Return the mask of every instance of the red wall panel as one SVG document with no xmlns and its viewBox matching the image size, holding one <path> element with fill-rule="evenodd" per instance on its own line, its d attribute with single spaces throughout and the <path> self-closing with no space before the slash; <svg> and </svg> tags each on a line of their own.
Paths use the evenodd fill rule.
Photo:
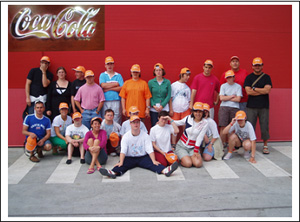
<svg viewBox="0 0 300 222">
<path fill-rule="evenodd" d="M 181 68 L 185 66 L 191 68 L 192 74 L 188 84 L 190 85 L 194 76 L 202 71 L 203 62 L 208 58 L 212 59 L 215 65 L 212 73 L 219 77 L 222 73 L 230 68 L 229 59 L 233 54 L 240 57 L 241 67 L 246 69 L 249 73 L 252 71 L 251 64 L 253 58 L 257 56 L 263 57 L 264 65 L 264 71 L 271 76 L 274 91 L 281 89 L 292 90 L 292 6 L 284 5 L 250 5 L 231 6 L 195 5 L 190 6 L 178 5 L 169 6 L 145 5 L 111 6 L 105 5 L 105 51 L 76 51 L 76 45 L 69 51 L 29 52 L 8 52 L 8 82 L 9 94 L 21 90 L 21 96 L 15 98 L 17 104 L 25 104 L 24 86 L 27 74 L 32 67 L 38 67 L 41 56 L 48 55 L 51 60 L 50 70 L 54 73 L 59 66 L 64 66 L 67 71 L 67 78 L 72 82 L 75 78 L 73 68 L 83 64 L 87 69 L 92 69 L 96 75 L 96 82 L 98 83 L 99 74 L 104 71 L 104 58 L 110 54 L 115 60 L 115 70 L 121 73 L 125 81 L 130 78 L 130 67 L 136 63 L 141 65 L 143 79 L 147 81 L 152 78 L 153 65 L 158 62 L 163 64 L 167 73 L 166 77 L 172 82 L 176 81 Z M 22 113 L 23 105 L 19 106 L 9 103 L 9 113 Z M 291 131 L 285 130 L 289 135 L 278 135 L 278 140 L 284 139 L 291 140 Z M 274 99 L 279 100 L 284 97 L 279 92 Z M 14 139 L 9 136 L 9 144 L 15 144 Z M 9 124 L 17 120 L 9 117 Z M 277 120 L 270 119 L 270 126 Z"/>
</svg>

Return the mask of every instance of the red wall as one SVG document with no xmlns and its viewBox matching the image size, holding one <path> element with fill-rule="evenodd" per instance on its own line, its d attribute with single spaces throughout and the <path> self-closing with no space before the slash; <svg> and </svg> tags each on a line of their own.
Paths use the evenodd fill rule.
<svg viewBox="0 0 300 222">
<path fill-rule="evenodd" d="M 106 5 L 105 10 L 105 51 L 71 51 L 76 49 L 76 45 L 69 51 L 27 52 L 8 52 L 8 96 L 9 102 L 8 107 L 9 113 L 8 142 L 10 146 L 22 144 L 24 138 L 21 133 L 22 123 L 21 115 L 25 105 L 25 98 L 24 89 L 26 77 L 31 67 L 39 67 L 39 60 L 42 55 L 48 55 L 52 61 L 50 69 L 54 74 L 57 67 L 64 66 L 67 71 L 67 77 L 72 82 L 75 78 L 72 68 L 83 65 L 88 69 L 92 69 L 96 74 L 96 82 L 98 82 L 99 75 L 104 69 L 104 58 L 110 54 L 115 60 L 115 70 L 121 73 L 125 81 L 130 78 L 130 65 L 137 63 L 141 65 L 142 77 L 147 81 L 152 78 L 153 65 L 158 62 L 162 63 L 166 71 L 166 77 L 172 82 L 176 81 L 181 68 L 186 66 L 190 68 L 192 72 L 190 84 L 194 76 L 202 71 L 203 62 L 208 58 L 214 60 L 213 74 L 219 78 L 223 72 L 229 69 L 229 60 L 232 55 L 240 56 L 241 67 L 246 69 L 250 74 L 252 58 L 259 56 L 263 58 L 264 64 L 264 71 L 271 76 L 273 85 L 270 96 L 271 100 L 270 113 L 270 130 L 271 140 L 292 140 L 292 123 L 291 119 L 292 109 L 291 101 L 292 73 L 292 6 L 269 5 L 249 6 L 213 6 L 207 5 L 181 6 L 112 6 Z M 281 125 L 276 117 L 280 110 L 276 106 L 278 100 L 284 102 L 287 112 L 291 114 L 279 117 L 287 124 Z M 20 129 L 16 133 L 16 128 Z"/>
</svg>

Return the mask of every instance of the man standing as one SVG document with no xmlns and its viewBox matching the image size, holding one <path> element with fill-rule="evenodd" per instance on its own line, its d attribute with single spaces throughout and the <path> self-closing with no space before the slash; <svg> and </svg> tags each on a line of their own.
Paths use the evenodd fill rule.
<svg viewBox="0 0 300 222">
<path fill-rule="evenodd" d="M 272 84 L 270 76 L 262 72 L 263 68 L 263 60 L 259 57 L 253 58 L 252 66 L 253 72 L 246 77 L 244 85 L 245 90 L 248 95 L 247 110 L 248 121 L 252 123 L 254 130 L 256 127 L 256 122 L 258 117 L 259 119 L 260 126 L 261 132 L 261 138 L 263 139 L 264 145 L 263 150 L 263 154 L 269 154 L 267 143 L 270 136 L 269 135 L 269 94 L 272 87 Z"/>
<path fill-rule="evenodd" d="M 42 152 L 43 147 L 45 151 L 47 151 L 51 150 L 52 146 L 50 141 L 48 139 L 50 138 L 51 134 L 51 123 L 49 118 L 43 115 L 43 113 L 45 109 L 44 103 L 40 101 L 36 101 L 34 107 L 35 113 L 33 114 L 27 115 L 25 119 L 24 120 L 23 125 L 22 134 L 26 136 L 26 143 L 32 139 L 36 140 L 37 151 L 38 155 L 39 158 L 43 158 L 44 156 Z M 40 160 L 38 158 L 34 156 L 34 152 L 32 151 L 31 150 L 29 159 L 33 162 L 39 162 Z"/>
<path fill-rule="evenodd" d="M 79 89 L 74 98 L 75 104 L 79 109 L 83 117 L 82 122 L 89 130 L 90 128 L 90 123 L 92 118 L 95 117 L 101 117 L 100 112 L 101 109 L 105 100 L 104 94 L 102 89 L 99 85 L 95 83 L 94 78 L 94 72 L 91 70 L 87 70 L 85 73 L 86 84 L 85 84 L 81 87 Z"/>
<path fill-rule="evenodd" d="M 245 69 L 241 69 L 240 66 L 239 56 L 232 56 L 230 60 L 230 62 L 231 70 L 234 72 L 235 76 L 235 83 L 238 83 L 242 88 L 242 97 L 239 103 L 239 109 L 245 111 L 246 113 L 246 106 L 248 98 L 248 96 L 245 90 L 244 86 L 244 82 L 247 75 L 247 71 Z M 220 79 L 220 83 L 221 85 L 227 82 L 227 78 L 226 80 L 225 75 L 226 72 L 224 72 L 221 77 Z"/>
<path fill-rule="evenodd" d="M 191 97 L 191 101 L 189 106 L 192 111 L 193 107 L 193 106 L 195 102 L 209 103 L 208 104 L 213 108 L 210 108 L 210 115 L 214 120 L 214 105 L 218 105 L 219 97 L 217 94 L 217 98 L 215 102 L 214 99 L 215 92 L 218 94 L 219 92 L 220 87 L 220 83 L 216 76 L 211 74 L 211 72 L 213 68 L 213 61 L 211 60 L 206 60 L 204 63 L 203 69 L 203 73 L 201 73 L 195 76 L 192 82 L 191 86 L 192 92 Z"/>
<path fill-rule="evenodd" d="M 171 166 L 166 167 L 166 168 L 157 161 L 156 160 L 151 141 L 150 136 L 144 132 L 140 130 L 140 118 L 136 115 L 130 117 L 131 131 L 127 132 L 123 137 L 121 141 L 121 146 L 120 161 L 116 164 L 112 170 L 109 170 L 102 168 L 99 170 L 102 175 L 107 176 L 114 179 L 118 176 L 122 175 L 129 170 L 136 167 L 139 167 L 150 170 L 158 174 L 165 174 L 168 178 L 178 167 L 178 162 L 174 162 Z"/>
<path fill-rule="evenodd" d="M 114 110 L 114 121 L 118 123 L 119 124 L 121 124 L 122 119 L 121 104 L 121 98 L 119 95 L 119 93 L 124 83 L 122 76 L 118 73 L 114 71 L 114 59 L 110 56 L 109 56 L 105 58 L 105 65 L 106 71 L 100 74 L 99 81 L 99 83 L 103 90 L 104 91 L 105 101 L 101 111 L 101 115 L 104 116 L 105 110 L 110 109 Z"/>
<path fill-rule="evenodd" d="M 37 101 L 41 101 L 45 104 L 47 97 L 47 88 L 52 80 L 53 79 L 53 75 L 48 69 L 50 65 L 50 58 L 47 56 L 43 56 L 40 61 L 40 67 L 36 68 L 32 68 L 28 74 L 25 85 L 26 102 L 28 107 L 28 114 L 32 114 L 34 111 L 34 102 Z"/>
<path fill-rule="evenodd" d="M 85 73 L 86 70 L 84 66 L 78 66 L 77 68 L 73 68 L 73 69 L 75 72 L 76 79 L 72 82 L 71 87 L 71 101 L 73 113 L 74 113 L 79 111 L 79 109 L 75 104 L 74 98 L 79 88 L 86 83 L 86 81 L 84 77 Z"/>
</svg>

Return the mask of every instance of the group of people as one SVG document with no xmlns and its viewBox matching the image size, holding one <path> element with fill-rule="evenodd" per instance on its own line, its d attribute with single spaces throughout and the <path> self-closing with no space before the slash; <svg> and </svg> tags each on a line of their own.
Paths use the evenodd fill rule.
<svg viewBox="0 0 300 222">
<path fill-rule="evenodd" d="M 179 80 L 171 84 L 170 80 L 165 78 L 166 72 L 162 64 L 158 63 L 154 65 L 153 72 L 154 78 L 147 82 L 141 78 L 141 67 L 137 64 L 131 65 L 131 79 L 123 81 L 122 75 L 114 71 L 114 60 L 111 56 L 105 57 L 105 65 L 106 71 L 99 75 L 99 86 L 95 81 L 95 73 L 91 70 L 87 70 L 82 66 L 74 68 L 76 79 L 71 84 L 66 78 L 66 70 L 62 67 L 57 68 L 57 81 L 52 81 L 53 75 L 48 69 L 50 65 L 50 58 L 44 55 L 40 61 L 40 67 L 31 69 L 27 77 L 25 88 L 27 105 L 29 114 L 24 119 L 22 132 L 26 136 L 25 147 L 30 154 L 29 159 L 34 162 L 39 162 L 39 158 L 43 158 L 42 149 L 49 151 L 53 148 L 54 156 L 61 150 L 68 150 L 67 164 L 71 164 L 74 150 L 79 150 L 80 162 L 89 164 L 88 174 L 95 173 L 95 166 L 102 175 L 114 178 L 137 166 L 170 176 L 177 168 L 179 163 L 184 167 L 202 167 L 202 161 L 230 159 L 234 150 L 241 147 L 245 149 L 244 157 L 255 164 L 256 141 L 255 128 L 258 117 L 261 128 L 261 136 L 264 142 L 263 153 L 268 154 L 267 142 L 269 138 L 269 95 L 272 84 L 270 76 L 262 72 L 263 64 L 261 57 L 254 58 L 252 64 L 253 73 L 247 75 L 246 69 L 240 69 L 239 57 L 233 55 L 230 59 L 231 69 L 223 73 L 220 80 L 211 73 L 214 65 L 212 60 L 206 60 L 203 65 L 203 72 L 195 76 L 190 87 L 186 84 L 192 72 L 186 67 L 182 68 L 179 74 Z M 105 169 L 101 166 L 106 163 L 108 155 L 114 156 L 119 155 L 121 160 L 111 170 Z M 220 132 L 214 119 L 215 113 L 214 107 L 221 101 L 218 115 Z M 148 116 L 151 121 L 151 128 L 149 134 L 144 122 Z M 122 114 L 127 119 L 122 124 Z M 227 147 L 228 151 L 224 157 L 224 149 Z"/>
</svg>

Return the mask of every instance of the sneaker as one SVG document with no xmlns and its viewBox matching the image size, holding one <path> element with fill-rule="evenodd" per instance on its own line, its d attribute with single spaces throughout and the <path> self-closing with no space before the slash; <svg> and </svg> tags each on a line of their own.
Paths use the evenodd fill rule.
<svg viewBox="0 0 300 222">
<path fill-rule="evenodd" d="M 34 156 L 32 156 L 28 159 L 33 162 L 39 162 L 40 161 L 37 157 L 33 155 Z"/>
<path fill-rule="evenodd" d="M 101 167 L 99 171 L 103 176 L 107 176 L 113 179 L 117 178 L 116 177 L 115 173 L 113 171 L 102 168 Z"/>
<path fill-rule="evenodd" d="M 164 171 L 165 176 L 169 177 L 178 167 L 178 163 L 176 160 L 172 165 L 167 167 L 166 169 L 165 167 L 165 173 Z"/>
<path fill-rule="evenodd" d="M 250 157 L 250 151 L 244 151 L 244 157 L 245 159 L 249 159 Z"/>
<path fill-rule="evenodd" d="M 114 156 L 113 157 L 118 155 L 115 153 L 117 152 L 114 152 L 110 153 L 110 156 Z"/>
<path fill-rule="evenodd" d="M 85 159 L 80 159 L 80 163 L 83 164 L 85 163 Z"/>
<path fill-rule="evenodd" d="M 225 160 L 229 160 L 232 156 L 232 155 L 233 154 L 228 152 L 224 157 L 223 159 Z"/>
<path fill-rule="evenodd" d="M 43 151 L 42 153 L 42 148 L 38 148 L 37 151 L 38 157 L 40 158 L 44 158 Z"/>
<path fill-rule="evenodd" d="M 71 164 L 72 160 L 70 159 L 69 158 L 66 162 L 66 164 Z"/>
</svg>

